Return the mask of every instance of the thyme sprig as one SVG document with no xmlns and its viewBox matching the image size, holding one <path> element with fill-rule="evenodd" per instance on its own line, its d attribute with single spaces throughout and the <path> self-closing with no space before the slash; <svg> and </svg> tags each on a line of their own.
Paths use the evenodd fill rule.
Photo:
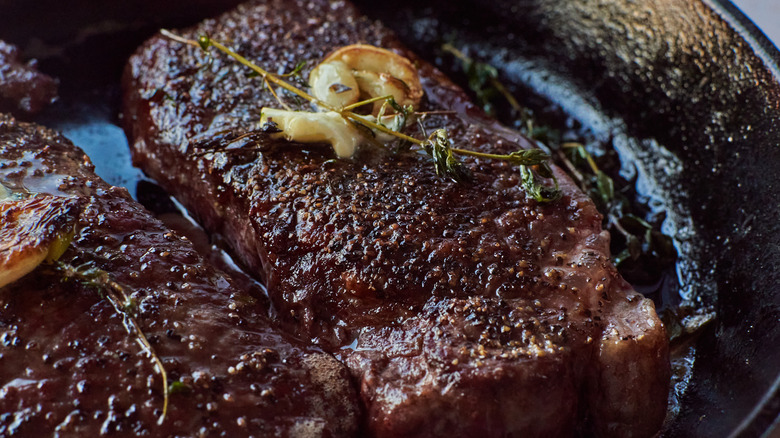
<svg viewBox="0 0 780 438">
<path fill-rule="evenodd" d="M 521 150 L 508 154 L 491 154 L 452 147 L 452 143 L 444 129 L 438 129 L 423 139 L 416 138 L 399 131 L 413 115 L 419 115 L 411 107 L 405 108 L 400 105 L 390 96 L 375 97 L 340 108 L 326 103 L 284 80 L 282 75 L 275 75 L 255 64 L 223 44 L 205 35 L 199 36 L 197 40 L 182 37 L 162 29 L 163 35 L 175 41 L 199 48 L 208 53 L 211 46 L 231 57 L 241 64 L 249 68 L 258 75 L 280 104 L 287 107 L 273 90 L 272 84 L 312 103 L 326 111 L 335 112 L 360 127 L 395 137 L 404 144 L 417 146 L 431 157 L 437 174 L 457 182 L 469 180 L 469 174 L 467 169 L 455 156 L 469 156 L 477 158 L 506 161 L 519 166 L 523 177 L 523 186 L 530 195 L 539 202 L 547 202 L 557 199 L 560 195 L 558 184 L 547 163 L 551 156 L 540 150 Z M 403 122 L 394 124 L 400 127 L 397 131 L 382 123 L 382 116 L 374 121 L 352 110 L 381 100 L 394 109 Z M 552 188 L 543 186 L 534 174 L 534 168 L 540 177 L 553 179 L 555 186 Z M 300 62 L 291 73 L 299 73 L 303 67 Z M 380 115 L 384 114 L 384 104 Z M 506 95 L 513 99 L 507 91 Z"/>
<path fill-rule="evenodd" d="M 456 182 L 460 182 L 468 180 L 471 176 L 466 167 L 455 158 L 445 129 L 437 129 L 428 137 L 428 141 L 422 146 L 425 152 L 429 154 L 433 159 L 435 169 L 437 174 L 441 176 L 445 176 Z"/>
<path fill-rule="evenodd" d="M 57 270 L 64 280 L 76 280 L 85 287 L 94 289 L 113 306 L 116 312 L 122 315 L 124 327 L 129 334 L 135 337 L 136 342 L 149 356 L 162 378 L 163 392 L 164 399 L 162 413 L 158 419 L 158 425 L 162 425 L 167 414 L 169 399 L 169 390 L 167 374 L 161 360 L 157 355 L 134 316 L 137 306 L 136 301 L 125 293 L 124 288 L 110 277 L 107 272 L 98 268 L 91 263 L 75 266 L 58 260 L 52 265 Z"/>
<path fill-rule="evenodd" d="M 614 180 L 599 168 L 595 160 L 582 143 L 575 142 L 563 142 L 558 152 L 560 160 L 583 191 L 591 196 L 598 208 L 604 215 L 605 228 L 616 231 L 625 240 L 625 247 L 612 257 L 617 267 L 629 261 L 637 262 L 643 255 L 649 255 L 659 267 L 671 265 L 677 257 L 671 237 L 657 230 L 649 223 L 632 212 L 628 199 L 616 189 Z"/>
<path fill-rule="evenodd" d="M 475 94 L 479 104 L 480 104 L 485 112 L 491 115 L 495 115 L 495 108 L 493 102 L 498 96 L 503 97 L 514 111 L 521 113 L 523 109 L 516 99 L 498 79 L 498 72 L 496 68 L 488 64 L 475 61 L 466 55 L 450 43 L 444 43 L 441 48 L 445 52 L 451 54 L 460 61 L 464 72 L 466 73 L 469 87 Z"/>
<path fill-rule="evenodd" d="M 527 136 L 538 142 L 546 143 L 554 152 L 554 159 L 592 199 L 604 217 L 604 227 L 613 233 L 613 261 L 626 277 L 637 278 L 628 270 L 637 265 L 647 269 L 650 264 L 660 271 L 669 267 L 677 257 L 671 238 L 634 212 L 635 208 L 616 185 L 615 181 L 597 165 L 597 161 L 580 142 L 563 142 L 559 132 L 547 126 L 537 125 L 529 110 L 518 105 L 517 101 L 499 80 L 497 68 L 470 58 L 448 42 L 441 46 L 442 51 L 450 54 L 460 61 L 462 70 L 466 74 L 469 87 L 487 112 L 494 111 L 499 104 L 510 111 L 502 119 L 518 122 Z M 540 187 L 534 180 L 535 176 L 524 168 L 520 168 L 526 190 L 531 192 Z M 546 162 L 536 168 L 540 176 L 550 170 Z M 544 197 L 549 195 L 542 190 L 532 196 Z"/>
</svg>

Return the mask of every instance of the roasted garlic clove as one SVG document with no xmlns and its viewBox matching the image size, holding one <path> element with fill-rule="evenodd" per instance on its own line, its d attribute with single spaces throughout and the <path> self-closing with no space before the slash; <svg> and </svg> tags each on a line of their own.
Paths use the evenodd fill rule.
<svg viewBox="0 0 780 438">
<path fill-rule="evenodd" d="M 340 111 L 345 107 L 373 97 L 392 96 L 395 102 L 405 107 L 418 105 L 423 93 L 417 72 L 409 60 L 390 51 L 372 46 L 358 44 L 340 48 L 331 54 L 310 73 L 309 80 L 312 95 L 325 106 L 336 110 L 316 113 L 263 108 L 260 124 L 273 121 L 282 132 L 277 135 L 291 141 L 306 143 L 329 143 L 340 158 L 352 156 L 360 143 L 367 140 L 363 132 Z M 394 114 L 394 110 L 384 99 L 373 102 L 372 115 L 363 116 L 367 124 L 380 124 L 393 131 L 400 131 L 406 119 L 404 115 Z M 393 141 L 394 136 L 375 128 L 370 136 L 381 142 Z"/>
<path fill-rule="evenodd" d="M 274 122 L 282 132 L 276 135 L 283 136 L 286 140 L 304 143 L 327 143 L 331 145 L 338 156 L 342 158 L 351 157 L 358 145 L 362 142 L 363 138 L 361 134 L 355 126 L 338 113 L 334 112 L 321 112 L 317 113 L 297 111 L 292 111 L 264 108 L 262 112 L 261 123 Z"/>
<path fill-rule="evenodd" d="M 313 72 L 314 78 L 310 77 L 310 84 L 315 97 L 338 108 L 357 102 L 359 98 L 368 98 L 392 95 L 399 105 L 417 107 L 424 93 L 415 67 L 408 59 L 388 50 L 369 45 L 356 44 L 343 47 L 331 53 L 323 61 Z M 350 74 L 360 92 L 360 96 L 334 96 L 330 89 L 345 91 L 339 85 L 351 84 Z M 383 102 L 376 102 L 373 107 L 373 115 L 378 114 Z"/>
<path fill-rule="evenodd" d="M 82 200 L 75 198 L 67 198 L 48 195 L 40 195 L 22 200 L 0 202 L 0 288 L 28 274 L 43 262 L 56 260 L 63 254 L 70 243 L 81 208 Z"/>
<path fill-rule="evenodd" d="M 393 96 L 394 100 L 402 106 L 414 106 L 420 102 L 415 102 L 410 99 L 407 92 L 407 88 L 403 82 L 396 78 L 386 73 L 378 73 L 366 71 L 356 71 L 354 74 L 360 90 L 368 97 Z M 372 115 L 378 115 L 383 105 L 387 105 L 385 100 L 373 102 Z M 385 112 L 393 112 L 392 108 L 386 107 Z"/>
<path fill-rule="evenodd" d="M 342 108 L 358 101 L 360 94 L 359 86 L 349 67 L 344 63 L 340 61 L 320 63 L 310 74 L 309 79 L 309 83 L 311 87 L 311 94 L 319 100 L 337 108 Z"/>
</svg>

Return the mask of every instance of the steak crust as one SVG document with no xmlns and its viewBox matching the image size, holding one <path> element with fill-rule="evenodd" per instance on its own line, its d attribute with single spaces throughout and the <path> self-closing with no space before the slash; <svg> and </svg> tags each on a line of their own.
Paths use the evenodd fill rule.
<svg viewBox="0 0 780 438">
<path fill-rule="evenodd" d="M 70 436 L 236 436 L 340 437 L 353 435 L 357 429 L 358 401 L 345 368 L 333 357 L 278 331 L 267 318 L 263 298 L 250 296 L 234 285 L 232 280 L 203 261 L 188 241 L 167 229 L 128 196 L 126 189 L 109 186 L 95 175 L 89 158 L 62 136 L 50 130 L 0 115 L 0 182 L 11 191 L 43 193 L 32 200 L 59 199 L 82 206 L 73 242 L 59 260 L 74 266 L 90 265 L 107 273 L 135 303 L 135 318 L 163 364 L 172 388 L 167 416 L 161 425 L 156 424 L 164 406 L 160 375 L 137 343 L 137 338 L 126 331 L 123 319 L 101 295 L 107 292 L 74 279 L 67 282 L 51 265 L 43 264 L 27 276 L 0 289 L 0 435 L 5 437 Z"/>
<path fill-rule="evenodd" d="M 17 48 L 0 40 L 0 112 L 10 112 L 18 116 L 27 117 L 37 114 L 56 99 L 58 88 L 57 80 L 37 71 L 34 63 L 26 63 L 22 62 Z"/>
<path fill-rule="evenodd" d="M 609 262 L 609 237 L 594 206 L 559 169 L 555 169 L 563 190 L 562 200 L 540 205 L 522 191 L 518 170 L 503 162 L 474 159 L 464 160 L 474 176 L 468 184 L 451 183 L 437 176 L 427 156 L 365 145 L 353 159 L 336 160 L 330 147 L 275 141 L 260 132 L 260 108 L 280 106 L 239 64 L 215 53 L 212 59 L 198 49 L 158 36 L 147 41 L 129 61 L 124 75 L 124 115 L 135 162 L 177 197 L 210 232 L 223 235 L 239 259 L 265 283 L 283 326 L 340 356 L 358 382 L 367 413 L 368 431 L 375 436 L 569 436 L 579 433 L 601 436 L 652 436 L 665 416 L 669 374 L 667 339 L 652 303 L 633 291 Z M 435 69 L 406 50 L 384 26 L 367 19 L 345 2 L 272 0 L 250 2 L 229 13 L 181 33 L 190 39 L 206 34 L 272 71 L 291 71 L 298 61 L 305 61 L 304 77 L 330 51 L 348 44 L 365 43 L 391 49 L 411 59 L 419 69 L 426 95 L 419 111 L 452 110 L 456 114 L 426 119 L 427 130 L 445 127 L 457 146 L 496 154 L 534 146 L 530 141 L 487 118 L 459 89 Z M 214 153 L 213 146 L 252 132 L 249 147 Z M 293 109 L 310 110 L 310 106 L 286 99 Z"/>
</svg>

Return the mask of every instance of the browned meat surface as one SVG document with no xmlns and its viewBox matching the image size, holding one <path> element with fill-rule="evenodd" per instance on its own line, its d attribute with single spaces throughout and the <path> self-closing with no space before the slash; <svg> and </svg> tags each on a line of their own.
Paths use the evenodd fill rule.
<svg viewBox="0 0 780 438">
<path fill-rule="evenodd" d="M 68 436 L 239 437 L 257 436 L 332 437 L 352 436 L 357 428 L 357 400 L 345 368 L 332 357 L 277 331 L 265 316 L 266 307 L 260 297 L 249 296 L 199 257 L 189 242 L 163 227 L 119 188 L 109 186 L 94 175 L 89 158 L 56 132 L 0 115 L 0 182 L 12 193 L 49 193 L 26 198 L 44 200 L 52 196 L 74 200 L 83 207 L 72 243 L 60 260 L 75 266 L 90 265 L 107 273 L 132 300 L 136 320 L 163 364 L 173 388 L 168 413 L 162 425 L 157 424 L 163 405 L 161 377 L 136 341 L 126 330 L 122 317 L 103 296 L 108 292 L 73 279 L 65 282 L 62 274 L 46 263 L 27 276 L 0 289 L 0 437 Z"/>
<path fill-rule="evenodd" d="M 0 40 L 0 112 L 10 112 L 18 116 L 31 116 L 41 111 L 57 97 L 57 82 L 50 77 L 37 71 L 34 64 L 22 62 L 17 48 Z"/>
<path fill-rule="evenodd" d="M 518 170 L 504 163 L 474 159 L 465 161 L 474 174 L 471 183 L 455 184 L 437 176 L 428 157 L 412 152 L 395 154 L 383 148 L 367 146 L 352 159 L 336 160 L 330 146 L 287 143 L 258 135 L 248 149 L 204 154 L 216 143 L 259 128 L 261 106 L 280 107 L 277 102 L 245 68 L 216 53 L 212 62 L 199 49 L 155 36 L 132 57 L 126 69 L 124 114 L 135 162 L 181 200 L 211 232 L 223 235 L 243 262 L 265 282 L 283 325 L 340 356 L 357 380 L 367 410 L 370 433 L 376 436 L 569 436 L 580 433 L 602 436 L 651 436 L 657 431 L 665 414 L 669 369 L 666 337 L 652 303 L 631 290 L 609 262 L 608 239 L 594 205 L 562 175 L 564 198 L 545 206 L 534 202 L 520 187 Z M 307 62 L 304 77 L 329 51 L 357 41 L 393 49 L 413 59 L 423 79 L 427 99 L 420 110 L 455 110 L 458 115 L 428 118 L 428 129 L 445 126 L 458 147 L 497 152 L 532 147 L 528 140 L 493 123 L 467 101 L 462 91 L 424 62 L 407 53 L 382 25 L 362 17 L 344 2 L 278 0 L 252 3 L 182 33 L 191 39 L 205 33 L 272 71 L 290 71 L 300 59 Z M 311 108 L 285 97 L 292 108 Z"/>
</svg>

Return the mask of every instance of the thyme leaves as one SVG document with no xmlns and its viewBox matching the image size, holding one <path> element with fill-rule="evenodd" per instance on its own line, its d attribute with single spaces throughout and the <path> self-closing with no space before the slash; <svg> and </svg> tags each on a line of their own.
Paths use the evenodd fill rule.
<svg viewBox="0 0 780 438">
<path fill-rule="evenodd" d="M 453 150 L 450 146 L 450 141 L 444 129 L 438 129 L 429 136 L 428 141 L 422 145 L 424 151 L 432 157 L 435 169 L 437 174 L 448 178 L 453 181 L 458 183 L 466 181 L 471 178 L 470 172 L 460 161 L 455 158 Z"/>
<path fill-rule="evenodd" d="M 557 200 L 561 197 L 561 192 L 558 185 L 557 179 L 554 179 L 556 185 L 551 188 L 540 183 L 536 174 L 537 173 L 543 177 L 552 177 L 552 171 L 548 164 L 545 163 L 538 168 L 536 173 L 531 167 L 524 165 L 519 166 L 524 189 L 538 202 L 551 202 Z"/>
<path fill-rule="evenodd" d="M 661 232 L 658 220 L 645 220 L 642 206 L 630 200 L 625 192 L 630 190 L 627 181 L 615 180 L 599 166 L 598 161 L 606 161 L 590 154 L 587 147 L 580 142 L 563 141 L 561 132 L 549 126 L 536 123 L 532 111 L 520 106 L 517 101 L 501 82 L 496 68 L 469 57 L 449 42 L 441 46 L 442 51 L 451 55 L 458 60 L 469 87 L 486 112 L 495 113 L 497 108 L 505 109 L 503 114 L 495 114 L 504 122 L 518 124 L 527 136 L 548 146 L 552 153 L 552 159 L 576 182 L 580 189 L 591 197 L 604 218 L 603 226 L 612 233 L 613 261 L 629 281 L 643 284 L 654 281 L 646 272 L 661 272 L 673 265 L 677 256 L 671 237 Z M 537 176 L 544 177 L 551 170 L 546 161 L 531 167 L 521 167 L 522 182 L 527 192 L 539 200 L 556 196 L 539 185 Z"/>
<path fill-rule="evenodd" d="M 446 43 L 441 46 L 443 51 L 451 54 L 461 62 L 462 69 L 466 74 L 469 88 L 474 92 L 478 102 L 482 107 L 484 111 L 490 115 L 495 116 L 496 111 L 494 103 L 497 98 L 501 97 L 507 101 L 513 110 L 520 112 L 523 109 L 515 98 L 500 81 L 498 77 L 498 72 L 496 68 L 488 64 L 476 61 L 466 55 L 450 43 Z"/>
<path fill-rule="evenodd" d="M 559 158 L 567 169 L 572 169 L 571 176 L 584 192 L 589 194 L 604 217 L 605 227 L 611 231 L 618 242 L 624 243 L 612 258 L 617 267 L 627 268 L 631 265 L 655 266 L 661 269 L 674 263 L 677 255 L 671 237 L 663 233 L 652 224 L 635 213 L 628 198 L 616 188 L 616 182 L 600 168 L 595 159 L 587 150 L 583 144 L 575 142 L 563 142 L 559 154 Z"/>
</svg>

